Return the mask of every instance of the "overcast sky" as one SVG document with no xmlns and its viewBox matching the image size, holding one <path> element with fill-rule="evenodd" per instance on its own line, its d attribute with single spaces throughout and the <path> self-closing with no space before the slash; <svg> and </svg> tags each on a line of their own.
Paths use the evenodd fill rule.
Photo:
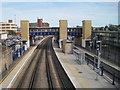
<svg viewBox="0 0 120 90">
<path fill-rule="evenodd" d="M 37 17 L 42 18 L 45 22 L 49 22 L 50 24 L 50 26 L 58 26 L 59 24 L 59 20 L 63 19 L 67 19 L 68 21 L 69 26 L 73 26 L 80 25 L 82 24 L 82 20 L 92 20 L 92 25 L 95 26 L 104 26 L 110 24 L 118 24 L 118 4 L 117 0 L 114 0 L 116 2 L 112 2 L 114 1 L 112 0 L 107 0 L 110 2 L 7 2 L 7 0 L 3 1 L 5 2 L 2 2 L 2 16 L 1 20 L 4 22 L 7 22 L 8 19 L 13 19 L 15 22 L 15 14 L 16 16 L 16 23 L 19 24 L 20 22 L 20 20 L 28 20 L 31 22 L 36 22 Z M 91 1 L 89 0 L 84 0 L 87 1 Z M 64 0 L 60 0 L 58 1 L 62 1 Z M 13 1 L 15 0 L 10 0 Z M 36 1 L 38 0 L 33 0 Z M 74 0 L 77 1 L 79 0 Z M 91 0 L 94 1 L 96 0 Z M 69 0 L 71 1 L 73 0 Z M 99 1 L 101 0 L 97 0 Z"/>
</svg>

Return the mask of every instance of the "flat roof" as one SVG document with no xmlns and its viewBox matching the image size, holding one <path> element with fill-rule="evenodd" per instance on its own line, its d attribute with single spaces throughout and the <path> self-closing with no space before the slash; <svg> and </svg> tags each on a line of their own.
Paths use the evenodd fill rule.
<svg viewBox="0 0 120 90">
<path fill-rule="evenodd" d="M 98 31 L 94 30 L 91 32 L 96 33 L 120 33 L 120 31 L 100 31 L 102 30 Z"/>
<path fill-rule="evenodd" d="M 53 28 L 51 29 L 58 28 L 60 27 L 29 27 L 29 29 L 50 29 Z M 83 27 L 67 27 L 68 29 L 71 28 L 72 29 L 81 28 Z"/>
</svg>

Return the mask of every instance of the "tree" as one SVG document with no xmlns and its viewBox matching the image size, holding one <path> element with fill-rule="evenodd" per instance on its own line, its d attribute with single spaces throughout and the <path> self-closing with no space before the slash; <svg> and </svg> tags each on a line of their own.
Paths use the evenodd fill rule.
<svg viewBox="0 0 120 90">
<path fill-rule="evenodd" d="M 104 30 L 104 27 L 100 27 L 100 30 Z"/>
<path fill-rule="evenodd" d="M 105 27 L 106 28 L 108 28 L 107 24 Z"/>
<path fill-rule="evenodd" d="M 108 30 L 108 26 L 106 25 L 104 29 L 104 30 Z"/>
<path fill-rule="evenodd" d="M 80 27 L 78 24 L 76 27 Z"/>
<path fill-rule="evenodd" d="M 100 29 L 96 28 L 94 29 L 97 31 Z"/>
<path fill-rule="evenodd" d="M 108 30 L 113 31 L 118 31 L 118 28 L 115 26 L 111 24 L 110 24 L 108 28 Z"/>
<path fill-rule="evenodd" d="M 11 30 L 6 31 L 8 32 L 8 35 L 16 35 L 15 31 Z"/>
<path fill-rule="evenodd" d="M 94 28 L 95 27 L 91 26 L 91 30 L 94 30 Z"/>
</svg>

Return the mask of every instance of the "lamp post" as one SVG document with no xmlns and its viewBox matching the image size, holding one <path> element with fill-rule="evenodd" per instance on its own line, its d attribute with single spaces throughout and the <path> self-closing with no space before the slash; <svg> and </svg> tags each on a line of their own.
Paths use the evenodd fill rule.
<svg viewBox="0 0 120 90">
<path fill-rule="evenodd" d="M 21 57 L 23 54 L 22 48 L 23 48 L 21 39 L 19 39 L 20 43 L 20 47 Z"/>
<path fill-rule="evenodd" d="M 18 45 L 19 43 L 18 55 L 19 58 L 21 56 L 20 52 L 21 52 L 20 48 L 21 50 L 21 41 L 19 39 Z"/>
<path fill-rule="evenodd" d="M 90 44 L 90 51 L 92 51 L 92 47 L 95 45 L 93 45 L 94 43 L 91 39 Z M 94 56 L 93 65 L 93 71 L 95 68 L 96 56 Z"/>
<path fill-rule="evenodd" d="M 97 41 L 97 50 L 98 62 L 98 68 L 100 68 L 100 60 L 101 50 L 102 42 L 101 41 Z"/>
<path fill-rule="evenodd" d="M 6 41 L 6 69 L 9 70 L 8 59 L 8 45 Z"/>
</svg>

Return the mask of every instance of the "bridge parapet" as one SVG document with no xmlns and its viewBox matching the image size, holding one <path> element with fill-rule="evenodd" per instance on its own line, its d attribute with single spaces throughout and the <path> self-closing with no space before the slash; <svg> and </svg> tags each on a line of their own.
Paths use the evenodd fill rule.
<svg viewBox="0 0 120 90">
<path fill-rule="evenodd" d="M 29 28 L 30 32 L 30 36 L 38 36 L 51 35 L 57 35 L 58 37 L 59 33 L 59 27 L 51 27 L 47 28 L 49 27 L 46 28 L 42 27 L 44 28 L 38 27 L 36 28 L 32 27 L 34 28 Z M 74 27 L 75 28 L 72 27 L 68 27 L 67 30 L 67 35 L 71 36 L 75 36 L 75 37 L 79 36 L 82 37 L 82 28 Z"/>
</svg>

